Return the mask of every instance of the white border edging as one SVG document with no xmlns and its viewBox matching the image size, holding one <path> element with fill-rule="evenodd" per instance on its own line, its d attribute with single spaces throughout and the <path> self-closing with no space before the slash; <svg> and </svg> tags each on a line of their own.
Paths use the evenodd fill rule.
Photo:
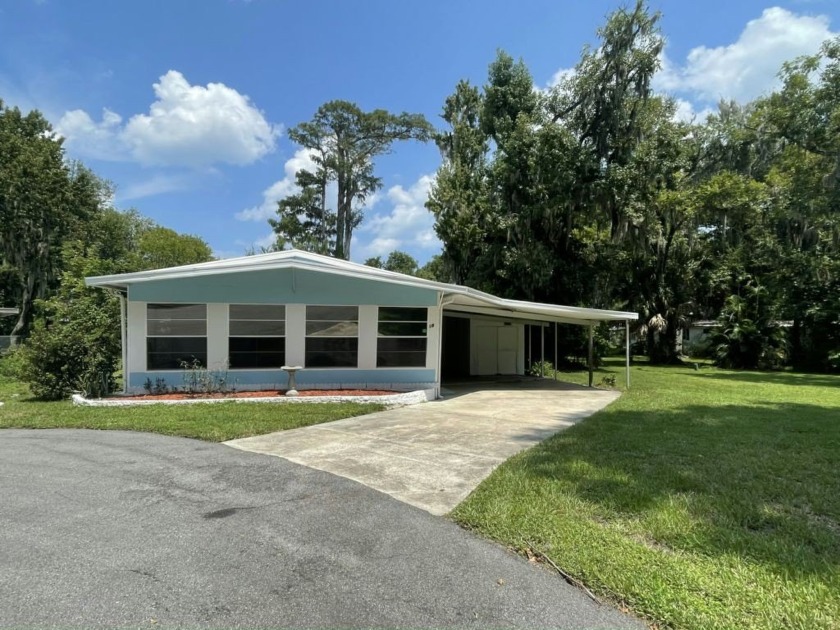
<svg viewBox="0 0 840 630">
<path fill-rule="evenodd" d="M 402 393 L 385 395 L 351 396 L 334 395 L 330 396 L 300 396 L 296 397 L 276 396 L 268 396 L 241 398 L 230 397 L 212 398 L 198 398 L 167 400 L 132 400 L 128 397 L 121 399 L 89 399 L 80 394 L 72 394 L 73 405 L 95 407 L 127 407 L 157 405 L 180 405 L 224 403 L 275 403 L 298 404 L 335 403 L 345 402 L 368 403 L 377 403 L 392 407 L 406 406 L 435 400 L 435 389 L 426 389 Z"/>
</svg>

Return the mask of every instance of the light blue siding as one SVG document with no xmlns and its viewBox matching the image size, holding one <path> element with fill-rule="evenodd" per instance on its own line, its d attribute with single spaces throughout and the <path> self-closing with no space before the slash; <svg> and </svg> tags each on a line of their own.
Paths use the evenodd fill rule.
<svg viewBox="0 0 840 630">
<path fill-rule="evenodd" d="M 157 280 L 129 285 L 129 300 L 146 302 L 293 304 L 412 306 L 435 306 L 437 302 L 437 290 L 413 287 L 311 271 L 283 269 L 242 272 L 179 279 Z"/>
<path fill-rule="evenodd" d="M 408 390 L 435 388 L 435 374 L 433 369 L 380 369 L 372 370 L 350 369 L 304 369 L 296 374 L 298 390 L 354 388 Z M 238 389 L 256 390 L 263 389 L 285 389 L 288 381 L 288 375 L 281 370 L 232 370 L 227 373 L 227 382 Z M 183 371 L 158 371 L 156 372 L 136 372 L 131 374 L 129 380 L 129 392 L 140 394 L 147 379 L 154 383 L 159 378 L 163 379 L 169 387 L 183 387 Z"/>
</svg>

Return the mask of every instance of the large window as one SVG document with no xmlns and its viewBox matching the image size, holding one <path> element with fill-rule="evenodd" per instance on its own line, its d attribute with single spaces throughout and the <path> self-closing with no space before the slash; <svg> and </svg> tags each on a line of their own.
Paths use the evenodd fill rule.
<svg viewBox="0 0 840 630">
<path fill-rule="evenodd" d="M 285 305 L 229 305 L 229 368 L 234 369 L 278 368 L 283 366 L 285 361 Z"/>
<path fill-rule="evenodd" d="M 359 318 L 357 306 L 306 306 L 306 346 L 305 363 L 306 367 L 358 367 L 358 340 Z"/>
<path fill-rule="evenodd" d="M 426 363 L 427 339 L 427 308 L 380 307 L 378 319 L 377 367 L 425 367 Z"/>
<path fill-rule="evenodd" d="M 192 365 L 196 362 L 205 367 L 207 363 L 207 313 L 206 304 L 147 304 L 147 370 L 167 370 L 182 369 L 185 363 Z"/>
</svg>

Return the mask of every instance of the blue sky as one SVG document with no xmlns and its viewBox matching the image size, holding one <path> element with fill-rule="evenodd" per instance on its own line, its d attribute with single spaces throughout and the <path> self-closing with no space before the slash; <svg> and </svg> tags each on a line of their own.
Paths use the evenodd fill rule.
<svg viewBox="0 0 840 630">
<path fill-rule="evenodd" d="M 67 151 L 116 185 L 116 206 L 136 209 L 164 225 L 204 237 L 219 256 L 241 255 L 248 245 L 266 243 L 271 231 L 266 221 L 281 196 L 292 191 L 293 172 L 307 162 L 283 131 L 309 118 L 321 103 L 338 98 L 357 102 L 361 107 L 424 113 L 436 125 L 443 101 L 462 77 L 481 85 L 498 48 L 524 59 L 540 88 L 577 62 L 582 46 L 595 41 L 595 31 L 618 1 L 376 0 L 291 2 L 266 0 L 77 0 L 0 0 L 0 98 L 8 105 L 41 110 L 66 139 Z M 747 101 L 773 88 L 781 61 L 816 51 L 821 41 L 840 32 L 840 1 L 798 0 L 788 2 L 651 0 L 651 7 L 663 13 L 662 25 L 668 44 L 655 87 L 678 98 L 681 116 L 703 115 L 720 97 Z M 440 159 L 435 146 L 402 143 L 376 164 L 384 185 L 353 240 L 354 261 L 402 248 L 423 262 L 440 249 L 423 203 Z"/>
</svg>

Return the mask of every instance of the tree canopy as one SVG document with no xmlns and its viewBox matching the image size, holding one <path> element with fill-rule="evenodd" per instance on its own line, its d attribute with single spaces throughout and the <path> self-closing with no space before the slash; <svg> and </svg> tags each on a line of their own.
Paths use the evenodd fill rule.
<svg viewBox="0 0 840 630">
<path fill-rule="evenodd" d="M 840 338 L 838 185 L 840 170 L 840 40 L 826 42 L 818 55 L 790 61 L 781 69 L 782 89 L 747 105 L 721 101 L 718 112 L 703 121 L 678 121 L 674 100 L 651 91 L 652 78 L 659 67 L 663 42 L 658 19 L 641 0 L 612 14 L 598 33 L 598 44 L 584 50 L 578 65 L 556 87 L 537 91 L 526 65 L 500 50 L 481 89 L 461 80 L 442 106 L 443 129 L 434 134 L 443 158 L 427 203 L 443 246 L 442 259 L 457 281 L 511 297 L 637 311 L 649 356 L 657 361 L 677 361 L 677 337 L 690 319 L 720 319 L 717 340 L 724 361 L 742 366 L 776 367 L 786 362 L 818 369 L 840 369 Z M 763 350 L 731 353 L 749 330 Z M 789 343 L 779 345 L 777 330 L 792 321 Z"/>
<path fill-rule="evenodd" d="M 279 248 L 290 246 L 349 259 L 353 231 L 362 221 L 365 202 L 383 185 L 374 172 L 374 158 L 390 152 L 393 143 L 402 140 L 429 140 L 432 128 L 422 115 L 405 113 L 395 114 L 379 109 L 367 113 L 349 101 L 333 100 L 319 107 L 312 120 L 298 125 L 289 131 L 289 138 L 307 151 L 314 165 L 312 169 L 301 169 L 295 176 L 298 192 L 281 200 L 278 205 L 278 218 L 269 220 L 276 234 Z"/>
</svg>

